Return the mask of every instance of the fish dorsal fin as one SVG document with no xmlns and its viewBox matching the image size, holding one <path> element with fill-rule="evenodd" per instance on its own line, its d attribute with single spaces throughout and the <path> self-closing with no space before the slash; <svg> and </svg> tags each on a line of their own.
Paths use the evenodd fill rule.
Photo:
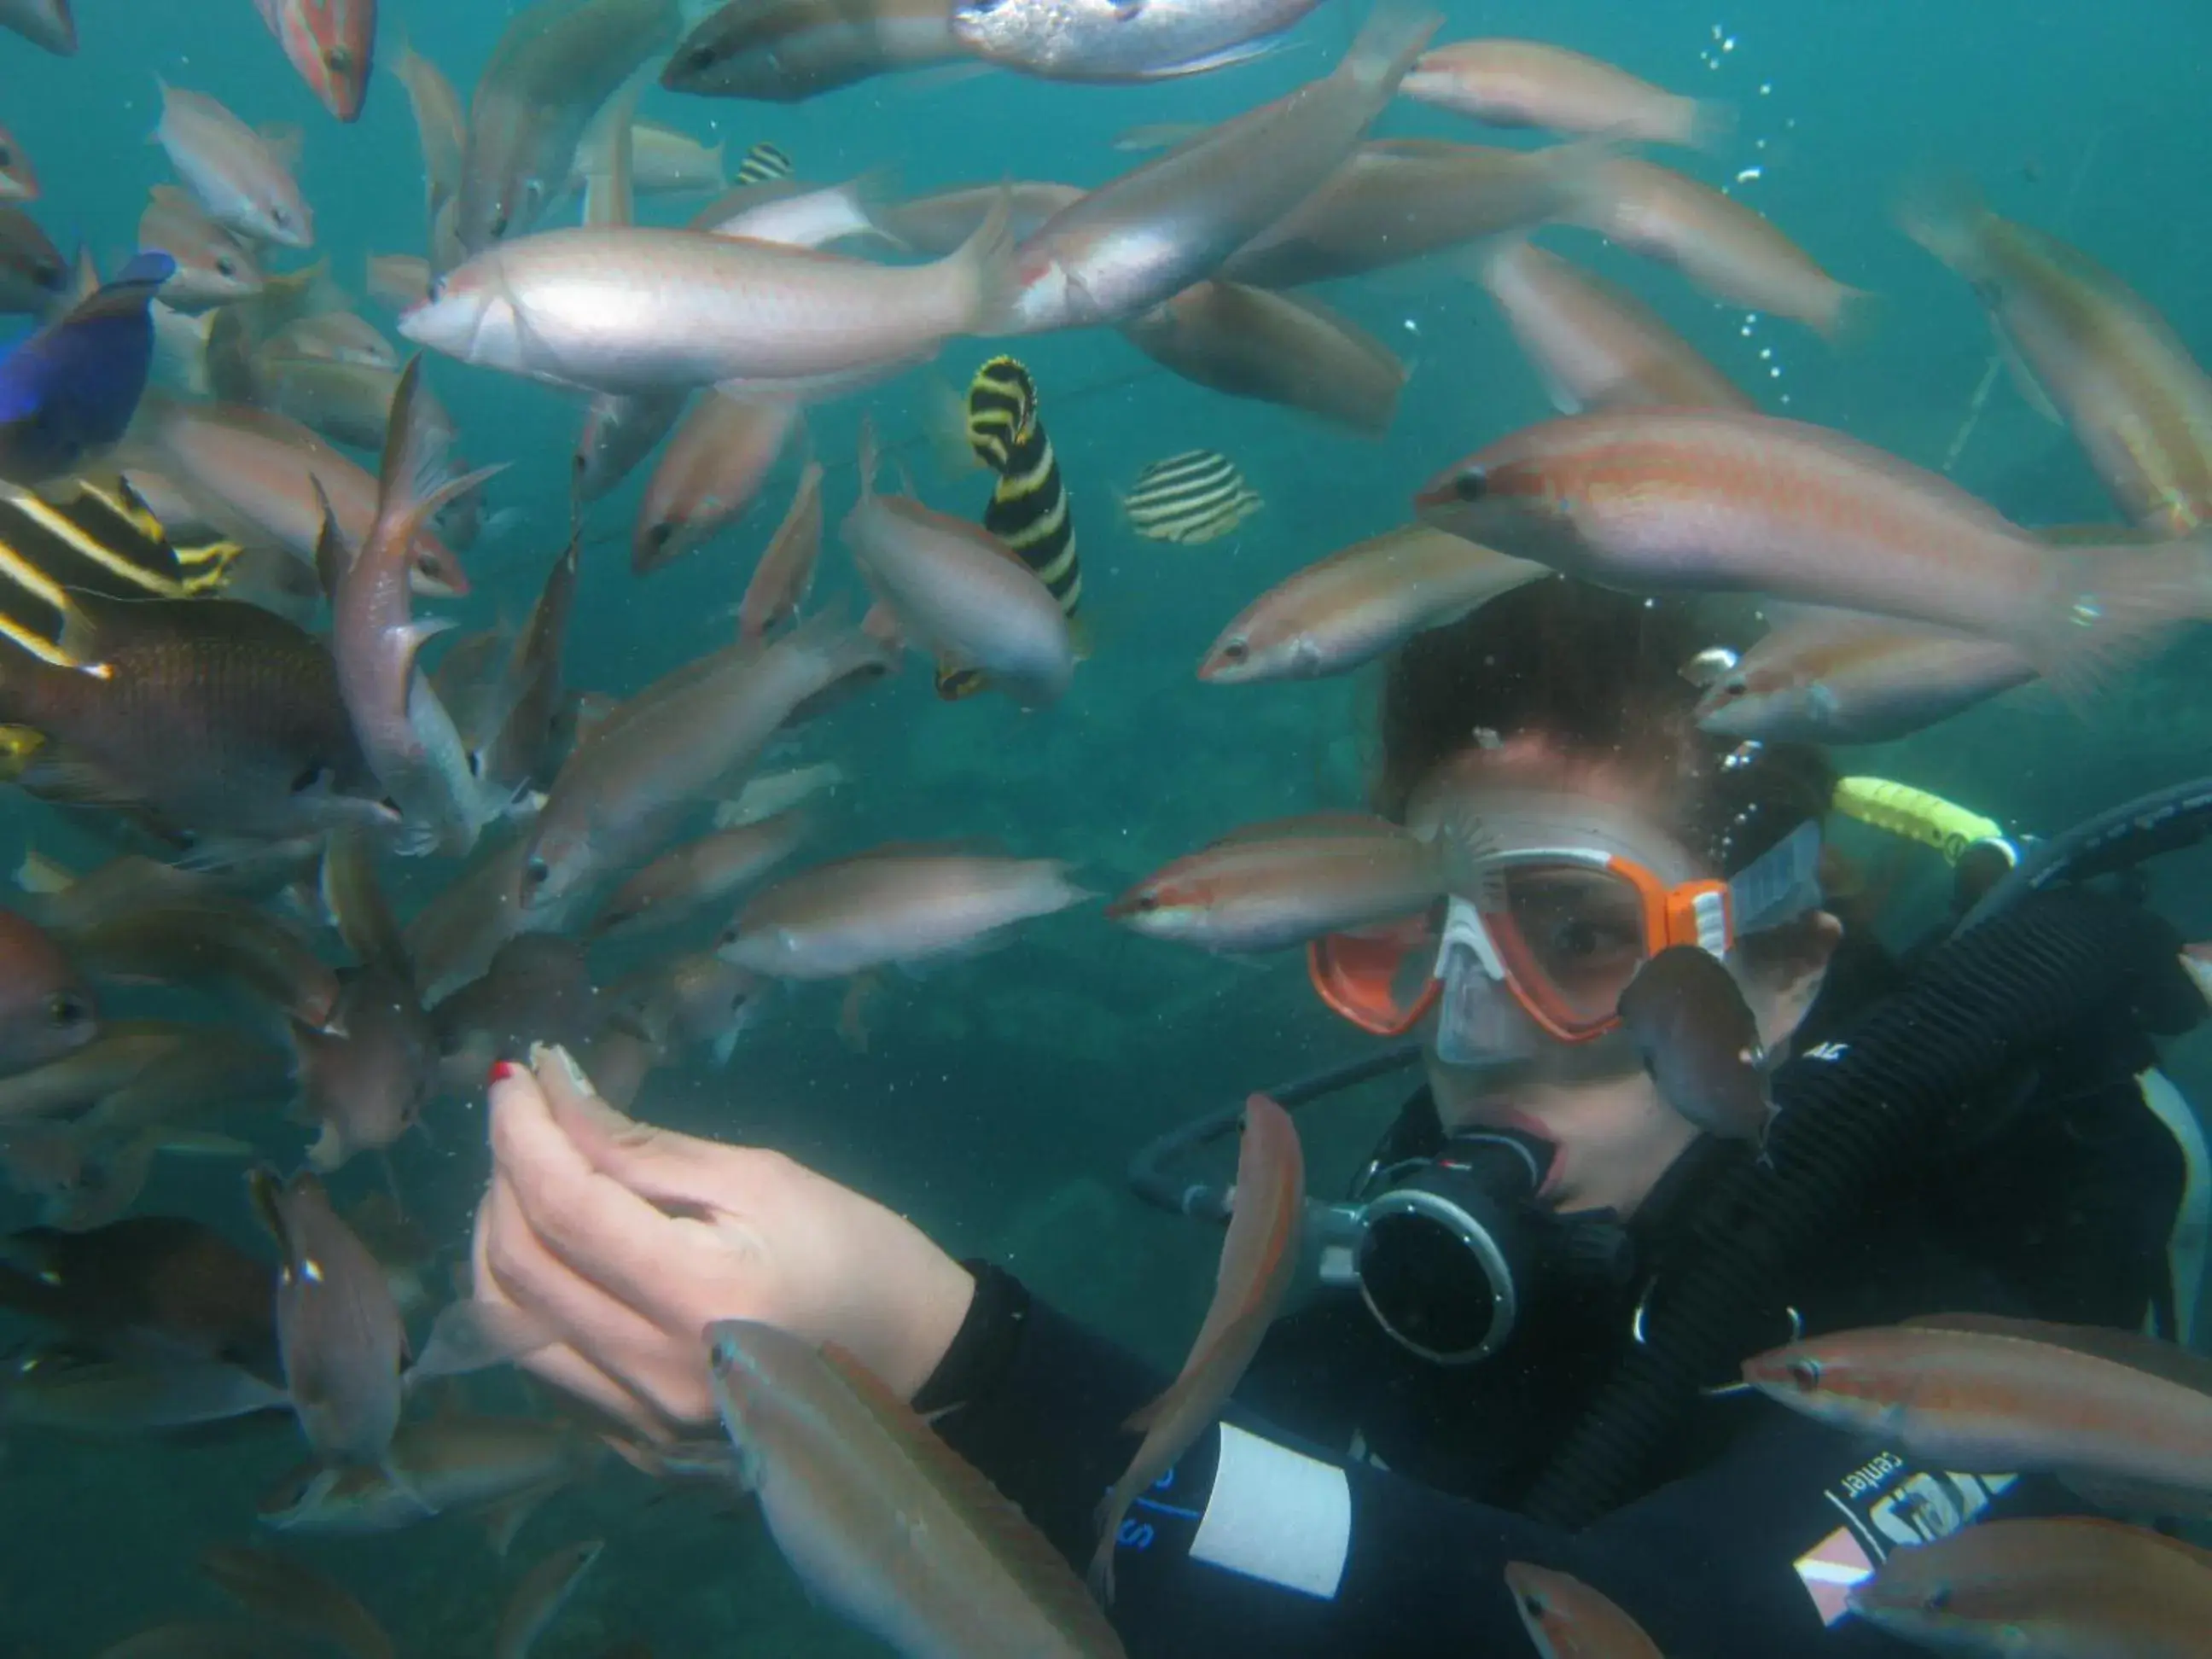
<svg viewBox="0 0 2212 1659">
<path fill-rule="evenodd" d="M 349 544 L 338 524 L 337 513 L 319 477 L 310 472 L 310 481 L 317 498 L 319 521 L 313 556 L 313 565 L 325 597 L 335 601 L 340 584 L 356 554 Z"/>
<path fill-rule="evenodd" d="M 1964 1313 L 1915 1316 L 1903 1322 L 1907 1328 L 1991 1336 L 2057 1347 L 2154 1376 L 2176 1385 L 2212 1396 L 2212 1358 L 2195 1354 L 2172 1343 L 2138 1332 L 2100 1327 L 2052 1323 L 1987 1314 Z"/>
<path fill-rule="evenodd" d="M 260 127 L 256 134 L 272 155 L 289 168 L 297 168 L 304 150 L 304 130 L 296 123 L 270 123 Z"/>
<path fill-rule="evenodd" d="M 975 1523 L 993 1553 L 1056 1627 L 1077 1639 L 1079 1651 L 1103 1654 L 1121 1652 L 1120 1644 L 1100 1607 L 1060 1554 L 1021 1510 L 980 1472 L 957 1454 L 915 1411 L 850 1352 L 833 1342 L 820 1350 L 823 1362 L 878 1425 L 896 1443 L 934 1488 Z"/>
</svg>

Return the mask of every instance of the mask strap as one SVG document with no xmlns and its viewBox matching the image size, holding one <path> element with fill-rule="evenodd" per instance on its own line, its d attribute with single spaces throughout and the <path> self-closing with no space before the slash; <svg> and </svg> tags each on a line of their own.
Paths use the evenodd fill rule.
<svg viewBox="0 0 2212 1659">
<path fill-rule="evenodd" d="M 1734 936 L 1736 939 L 1778 925 L 1817 907 L 1821 898 L 1818 873 L 1822 840 L 1819 822 L 1808 819 L 1729 882 Z"/>
</svg>

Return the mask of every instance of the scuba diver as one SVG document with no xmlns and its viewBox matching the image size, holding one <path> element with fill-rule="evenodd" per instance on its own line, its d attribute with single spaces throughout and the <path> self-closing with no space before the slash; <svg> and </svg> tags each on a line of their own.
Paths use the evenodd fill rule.
<svg viewBox="0 0 2212 1659">
<path fill-rule="evenodd" d="M 1418 1059 L 1427 1073 L 1340 1205 L 1314 1207 L 1312 1288 L 1272 1330 L 1228 1411 L 1131 1510 L 1118 1534 L 1112 1617 L 1131 1655 L 1449 1656 L 1528 1651 L 1504 1566 L 1519 1560 L 1571 1572 L 1616 1601 L 1674 1659 L 1897 1655 L 1905 1646 L 1846 1613 L 1843 1592 L 1889 1551 L 1995 1515 L 2078 1512 L 2055 1481 L 1948 1471 L 1798 1416 L 1735 1384 L 1741 1359 L 1805 1334 L 1974 1311 L 2189 1336 L 2206 1218 L 2202 1140 L 2151 1045 L 2205 1013 L 2170 927 L 2137 904 L 2064 878 L 2098 867 L 2078 838 L 2029 856 L 1940 804 L 1854 781 L 1846 809 L 1924 825 L 1935 817 L 1973 915 L 1906 974 L 1848 906 L 1824 902 L 1822 830 L 1839 784 L 1816 750 L 1736 744 L 1698 732 L 1680 667 L 1701 645 L 1689 611 L 1556 579 L 1510 593 L 1404 647 L 1383 690 L 1376 809 L 1461 846 L 1453 898 L 1420 927 L 1316 943 L 1311 975 L 1328 1014 L 1408 1045 L 1346 1074 Z M 855 1353 L 1079 1565 L 1091 1554 L 1096 1505 L 1130 1460 L 1129 1419 L 1165 1379 L 984 1261 L 956 1262 L 902 1218 L 769 1151 L 704 1142 L 623 1119 L 561 1057 L 496 1070 L 491 1091 L 495 1175 L 476 1228 L 477 1293 L 546 1318 L 564 1339 L 526 1362 L 548 1380 L 658 1437 L 715 1416 L 699 1333 L 716 1318 L 759 1319 Z M 1757 1021 L 1778 1112 L 1762 1145 L 1703 1133 L 1663 1097 L 1616 1011 L 1645 961 L 1686 943 L 1722 959 Z M 1138 1162 L 1139 1188 L 1188 1213 L 1221 1214 L 1218 1189 L 1172 1181 L 1158 1147 Z M 1170 1139 L 1174 1152 L 1234 1131 L 1234 1110 Z"/>
</svg>

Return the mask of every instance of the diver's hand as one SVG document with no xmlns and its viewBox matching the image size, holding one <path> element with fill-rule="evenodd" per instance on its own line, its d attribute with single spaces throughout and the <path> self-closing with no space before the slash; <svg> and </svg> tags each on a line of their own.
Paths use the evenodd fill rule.
<svg viewBox="0 0 2212 1659">
<path fill-rule="evenodd" d="M 599 1097 L 562 1050 L 538 1048 L 532 1071 L 512 1066 L 495 1076 L 489 1092 L 494 1176 L 475 1227 L 475 1294 L 487 1301 L 514 1304 L 549 1322 L 563 1340 L 521 1362 L 540 1376 L 653 1436 L 715 1416 L 702 1332 L 717 1318 L 756 1319 L 847 1348 L 902 1396 L 911 1395 L 933 1372 L 963 1321 L 975 1288 L 971 1276 L 902 1217 L 773 1152 L 697 1139 L 628 1120 Z"/>
</svg>

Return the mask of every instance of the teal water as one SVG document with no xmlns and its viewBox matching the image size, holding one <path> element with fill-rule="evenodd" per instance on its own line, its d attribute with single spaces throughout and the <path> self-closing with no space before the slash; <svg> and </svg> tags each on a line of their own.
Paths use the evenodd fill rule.
<svg viewBox="0 0 2212 1659">
<path fill-rule="evenodd" d="M 807 732 L 798 759 L 834 758 L 848 774 L 815 853 L 969 835 L 1074 861 L 1086 884 L 1108 892 L 1239 823 L 1361 799 L 1374 680 L 1216 689 L 1191 670 L 1227 617 L 1291 569 L 1403 520 L 1409 493 L 1447 461 L 1551 411 L 1480 292 L 1441 260 L 1328 292 L 1415 368 L 1391 434 L 1372 442 L 1181 383 L 1105 332 L 1024 342 L 1075 503 L 1097 655 L 1052 711 L 1026 715 L 992 696 L 940 705 L 919 665 Z M 1739 190 L 1840 277 L 1883 296 L 1878 327 L 1839 351 L 1785 324 L 1758 324 L 1571 232 L 1553 243 L 1624 279 L 1773 410 L 1828 423 L 1933 466 L 1952 449 L 1991 350 L 1973 295 L 1890 227 L 1887 207 L 1904 179 L 1936 169 L 1973 176 L 2001 210 L 2064 234 L 2124 275 L 2205 359 L 2212 356 L 2212 225 L 2201 212 L 2201 81 L 2212 53 L 2212 11 L 2179 3 L 1964 9 L 1883 0 L 1852 6 L 1455 3 L 1443 34 L 1525 34 L 1582 48 L 1676 89 L 1735 103 L 1742 125 L 1726 161 L 1668 159 L 1715 184 L 1756 163 Z M 784 997 L 724 1073 L 695 1066 L 656 1074 L 640 1109 L 678 1127 L 775 1146 L 908 1212 L 954 1252 L 997 1255 L 1054 1300 L 1171 1362 L 1203 1311 L 1215 1239 L 1142 1211 L 1119 1182 L 1129 1152 L 1179 1119 L 1356 1051 L 1316 1008 L 1294 958 L 1237 963 L 1127 936 L 1081 910 L 1031 927 L 1008 950 L 881 993 L 864 1054 L 838 1040 L 835 988 Z M 0 117 L 34 156 L 46 190 L 34 213 L 62 245 L 82 238 L 110 269 L 127 252 L 147 187 L 169 176 L 150 144 L 159 77 L 217 96 L 246 118 L 305 128 L 303 179 L 333 277 L 357 289 L 364 256 L 418 246 L 422 196 L 413 129 L 397 77 L 380 72 L 358 125 L 338 127 L 297 82 L 246 0 L 81 0 L 82 54 L 63 62 L 0 35 Z M 556 1543 L 592 1534 L 612 1541 L 541 1654 L 570 1659 L 637 1636 L 662 1655 L 873 1652 L 808 1605 L 744 1504 L 654 1493 L 622 1471 L 551 1502 L 503 1562 L 457 1521 L 372 1539 L 287 1542 L 358 1591 L 410 1656 L 479 1655 L 514 1579 Z M 204 1543 L 252 1535 L 253 1497 L 301 1453 L 289 1420 L 228 1434 L 98 1446 L 18 1432 L 0 1450 L 0 1659 L 76 1659 L 161 1618 L 220 1610 L 191 1562 Z M 642 113 L 741 150 L 769 138 L 821 181 L 889 164 L 914 191 L 1014 174 L 1095 184 L 1127 166 L 1109 139 L 1139 123 L 1215 120 L 1274 95 L 1332 62 L 1361 14 L 1330 0 L 1271 61 L 1183 83 L 1125 89 L 1042 85 L 1002 74 L 876 80 L 793 107 L 647 94 Z M 2037 691 L 2014 695 L 1903 744 L 1854 752 L 1846 768 L 1923 784 L 2011 824 L 2048 832 L 2136 792 L 2210 769 L 2212 649 L 2186 641 L 2084 715 Z M 788 457 L 746 520 L 645 582 L 629 574 L 626 538 L 647 469 L 592 511 L 568 679 L 619 694 L 716 644 L 797 467 Z M 562 536 L 578 399 L 441 360 L 430 367 L 473 461 L 512 463 L 490 495 L 520 522 L 470 556 L 479 592 L 450 611 L 471 625 L 520 617 Z M 1999 383 L 1959 458 L 1957 480 L 2026 522 L 2095 520 L 2112 509 L 2071 439 Z M 1150 459 L 1198 446 L 1231 454 L 1268 504 L 1231 539 L 1193 549 L 1139 541 L 1119 520 L 1114 497 Z M 812 443 L 832 465 L 823 591 L 855 586 L 835 542 L 861 409 L 908 441 L 922 495 L 944 509 L 980 514 L 988 481 L 936 473 L 916 433 L 931 399 L 913 380 L 811 415 Z M 480 1102 L 445 1102 L 391 1159 L 397 1188 L 455 1261 L 484 1172 Z M 467 90 L 510 9 L 384 0 L 383 49 L 408 38 Z M 234 1164 L 164 1158 L 140 1208 L 197 1214 L 253 1242 Z M 1309 1130 L 1316 1188 L 1333 1183 L 1389 1105 L 1386 1089 Z M 2186 933 L 2212 932 L 2201 859 L 2162 869 L 2154 892 Z M 1438 112 L 1401 105 L 1378 131 L 1512 143 Z M 1934 860 L 1898 872 L 1900 907 L 1937 902 Z M 42 847 L 57 836 L 40 808 L 11 799 L 0 820 Z M 988 343 L 956 341 L 938 372 L 962 387 Z M 374 1159 L 332 1183 L 348 1199 L 381 1186 Z M 518 1384 L 495 1382 L 478 1399 L 518 1406 Z M 0 1223 L 28 1220 L 28 1205 L 0 1197 Z"/>
</svg>

